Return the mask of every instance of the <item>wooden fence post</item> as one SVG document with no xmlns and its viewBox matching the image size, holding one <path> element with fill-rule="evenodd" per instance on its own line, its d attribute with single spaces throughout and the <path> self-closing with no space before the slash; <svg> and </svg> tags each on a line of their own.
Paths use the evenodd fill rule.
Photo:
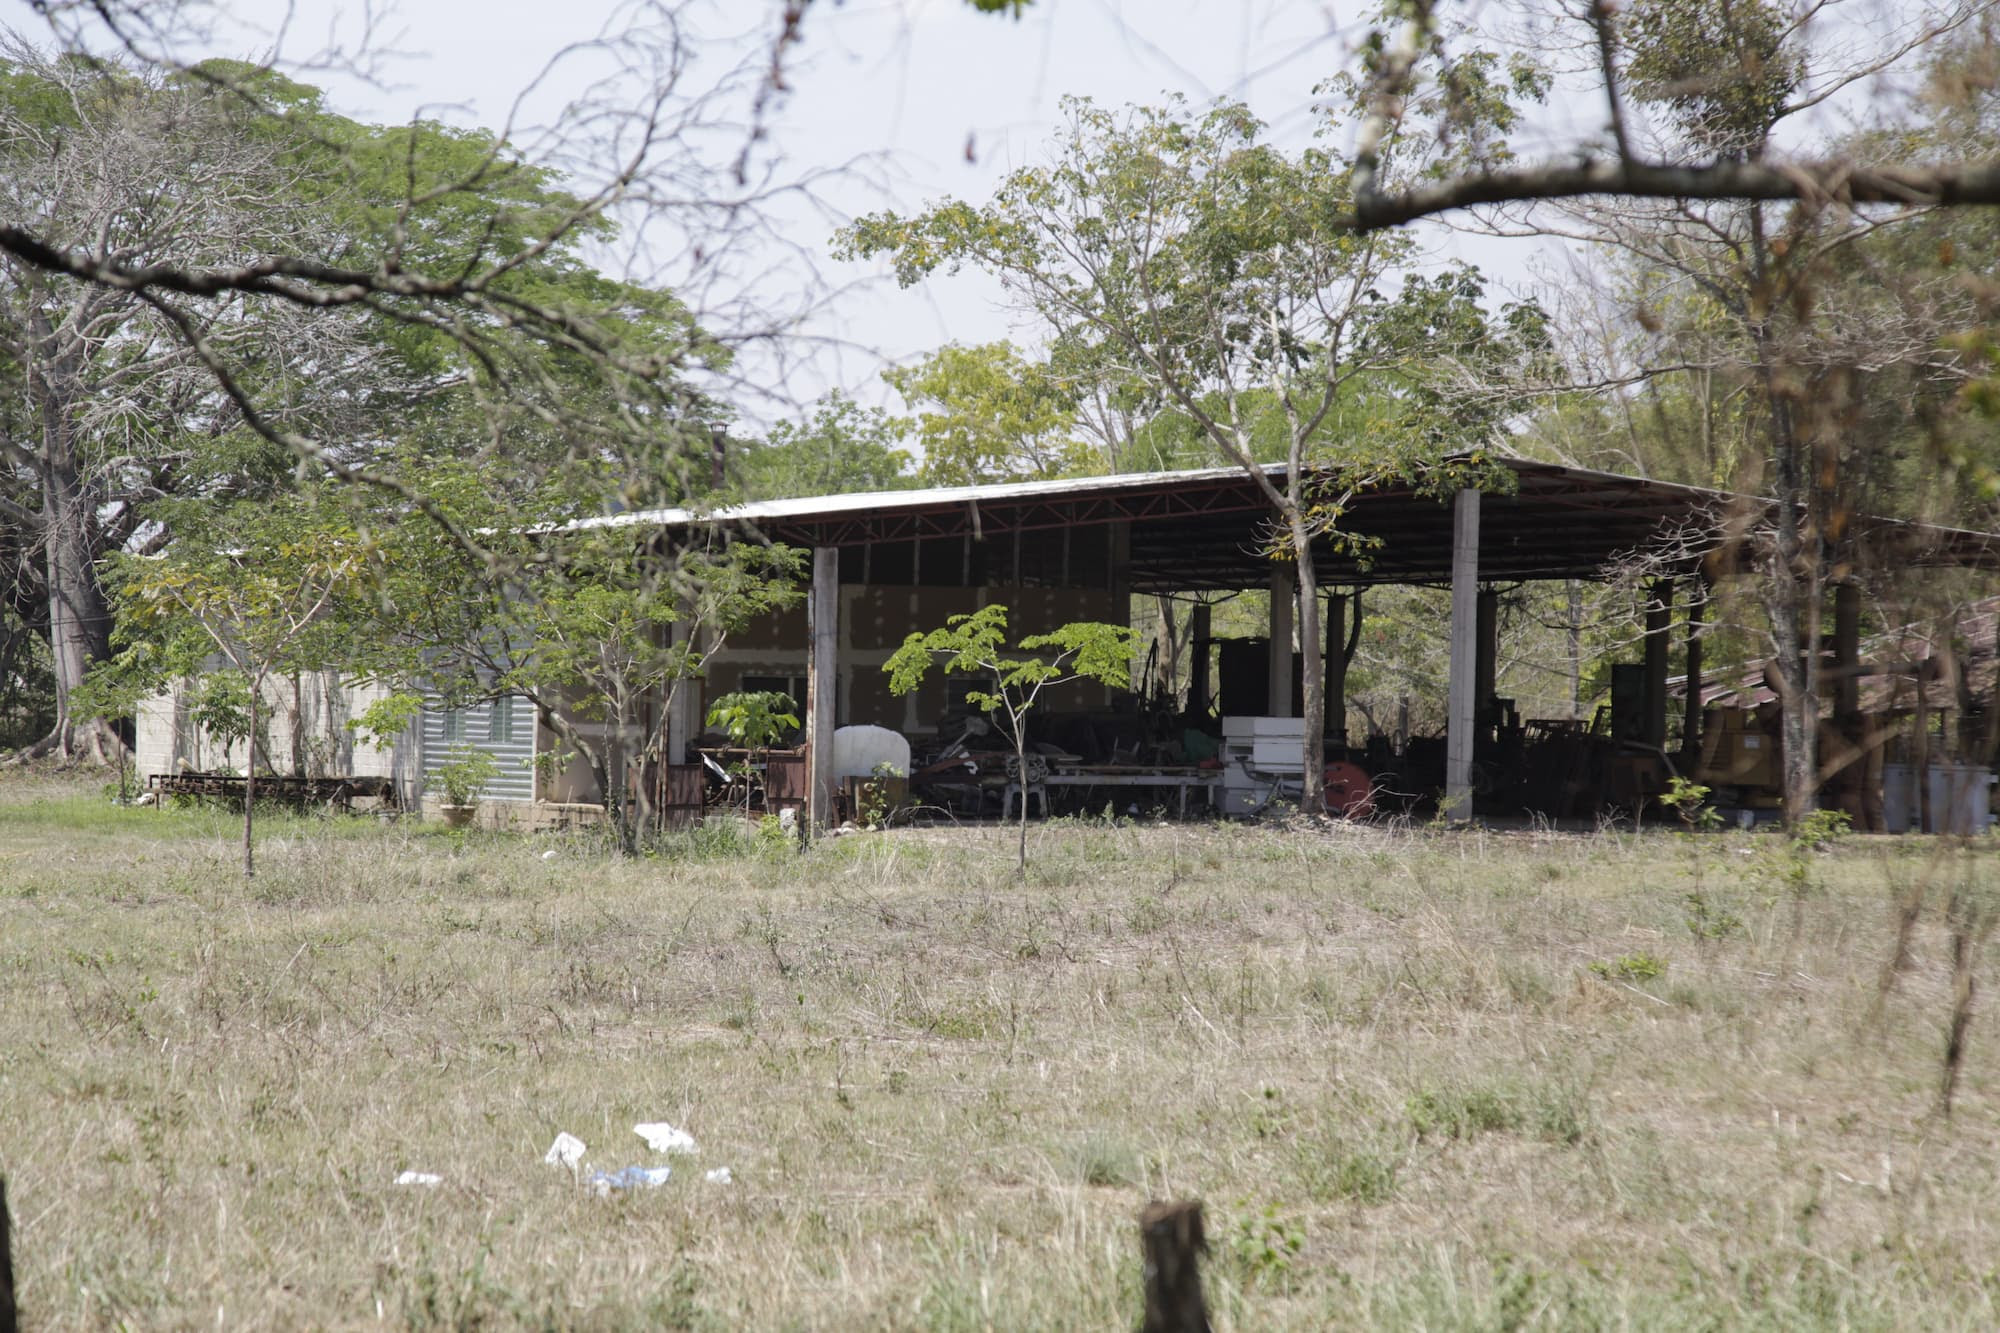
<svg viewBox="0 0 2000 1333">
<path fill-rule="evenodd" d="M 6 1201 L 4 1177 L 0 1177 L 0 1333 L 17 1333 L 18 1321 L 11 1256 L 11 1225 Z"/>
<path fill-rule="evenodd" d="M 1199 1272 L 1199 1256 L 1207 1250 L 1200 1202 L 1156 1203 L 1149 1204 L 1140 1214 L 1145 1310 L 1139 1333 L 1211 1333 Z"/>
</svg>

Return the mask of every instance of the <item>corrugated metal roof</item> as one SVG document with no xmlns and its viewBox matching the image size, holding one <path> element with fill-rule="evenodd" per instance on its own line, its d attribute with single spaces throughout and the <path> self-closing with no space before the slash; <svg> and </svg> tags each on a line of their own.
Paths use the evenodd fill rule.
<svg viewBox="0 0 2000 1333">
<path fill-rule="evenodd" d="M 1245 478 L 1244 469 L 1232 467 L 989 483 L 969 486 L 917 488 L 754 501 L 708 510 L 674 506 L 581 520 L 570 526 L 581 529 L 639 526 L 679 527 L 697 524 L 751 523 L 829 517 L 893 509 L 922 509 L 976 502 L 1042 498 L 1144 489 L 1165 484 L 1198 484 L 1204 481 L 1235 481 Z M 1266 475 L 1283 475 L 1283 463 L 1264 464 Z"/>
<path fill-rule="evenodd" d="M 961 538 L 1014 540 L 1115 522 L 1129 527 L 1130 587 L 1139 592 L 1258 586 L 1268 577 L 1271 507 L 1261 487 L 1240 467 L 1226 467 L 765 500 L 715 508 L 675 507 L 581 520 L 574 528 L 642 529 L 748 528 L 770 541 L 802 547 L 852 548 L 872 544 Z M 1488 581 L 1601 576 L 1607 565 L 1640 552 L 1660 552 L 1662 573 L 1691 570 L 1702 554 L 1729 545 L 1742 517 L 1770 501 L 1711 489 L 1502 456 L 1494 461 L 1514 474 L 1515 487 L 1487 495 L 1481 504 L 1480 571 Z M 1448 579 L 1453 537 L 1449 498 L 1390 481 L 1355 495 L 1340 522 L 1349 543 L 1326 542 L 1314 559 L 1323 583 L 1425 583 Z M 2000 538 L 1960 530 L 1872 519 L 1878 538 L 1896 541 L 1907 563 L 2000 566 Z M 1282 477 L 1284 464 L 1264 464 L 1267 477 Z"/>
</svg>

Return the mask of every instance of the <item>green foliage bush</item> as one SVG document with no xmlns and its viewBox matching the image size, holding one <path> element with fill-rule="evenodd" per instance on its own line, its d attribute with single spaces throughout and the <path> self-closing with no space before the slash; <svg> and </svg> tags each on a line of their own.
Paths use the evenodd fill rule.
<svg viewBox="0 0 2000 1333">
<path fill-rule="evenodd" d="M 1668 964 L 1657 956 L 1643 950 L 1612 959 L 1595 961 L 1589 964 L 1588 970 L 1602 979 L 1629 982 L 1656 980 L 1666 972 Z"/>
<path fill-rule="evenodd" d="M 1247 1282 L 1281 1284 L 1288 1279 L 1297 1257 L 1304 1248 L 1307 1234 L 1305 1219 L 1282 1212 L 1277 1202 L 1266 1203 L 1261 1209 L 1251 1209 L 1245 1200 L 1231 1222 L 1227 1235 L 1228 1251 L 1243 1272 Z"/>
</svg>

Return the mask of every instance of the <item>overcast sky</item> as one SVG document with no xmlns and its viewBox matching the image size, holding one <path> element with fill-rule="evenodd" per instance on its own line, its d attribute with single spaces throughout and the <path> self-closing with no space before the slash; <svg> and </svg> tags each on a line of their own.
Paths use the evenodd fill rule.
<svg viewBox="0 0 2000 1333">
<path fill-rule="evenodd" d="M 802 42 L 787 59 L 793 90 L 774 110 L 767 150 L 788 173 L 860 164 L 861 170 L 820 187 L 833 216 L 794 207 L 783 227 L 796 252 L 770 254 L 771 283 L 795 287 L 796 266 L 813 256 L 827 282 L 843 287 L 871 276 L 864 266 L 839 264 L 824 255 L 827 236 L 838 215 L 888 206 L 911 208 L 947 194 L 982 201 L 1004 170 L 1037 160 L 1056 129 L 1060 97 L 1080 93 L 1115 106 L 1180 93 L 1199 105 L 1220 96 L 1245 99 L 1283 141 L 1299 144 L 1312 129 L 1312 89 L 1326 74 L 1347 64 L 1358 8 L 1312 0 L 1043 0 L 1017 20 L 978 15 L 959 0 L 821 0 L 806 14 Z M 357 0 L 242 0 L 235 12 L 250 20 L 218 36 L 218 53 L 260 57 L 282 36 L 281 61 L 304 62 L 297 76 L 326 88 L 338 110 L 365 120 L 399 123 L 417 114 L 490 127 L 545 123 L 604 74 L 587 54 L 560 63 L 516 108 L 555 52 L 629 19 L 633 8 L 599 0 L 415 0 L 369 8 Z M 902 293 L 886 281 L 842 293 L 810 326 L 827 341 L 785 396 L 745 407 L 756 417 L 782 413 L 786 397 L 805 398 L 838 383 L 868 401 L 894 401 L 879 381 L 880 367 L 951 341 L 980 342 L 1012 332 L 990 282 L 969 276 Z M 696 0 L 685 11 L 707 54 L 693 81 L 714 78 L 769 43 L 779 6 L 769 0 Z M 1524 279 L 1526 254 L 1438 234 L 1441 253 L 1466 255 L 1512 282 Z M 323 50 L 354 52 L 364 41 L 384 55 L 367 82 L 312 59 Z M 44 31 L 24 0 L 0 0 L 0 16 L 26 34 Z"/>
</svg>

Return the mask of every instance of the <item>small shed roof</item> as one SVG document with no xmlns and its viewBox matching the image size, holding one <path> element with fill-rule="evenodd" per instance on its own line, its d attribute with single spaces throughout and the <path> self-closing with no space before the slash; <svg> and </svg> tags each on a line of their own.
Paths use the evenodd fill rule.
<svg viewBox="0 0 2000 1333">
<path fill-rule="evenodd" d="M 809 548 L 962 536 L 980 539 L 1120 522 L 1130 524 L 1130 587 L 1139 592 L 1259 586 L 1269 575 L 1270 509 L 1259 485 L 1241 468 L 1226 467 L 755 501 L 709 511 L 678 507 L 589 519 L 588 526 L 682 529 L 744 525 L 775 541 Z M 1666 551 L 1685 569 L 1724 543 L 1727 522 L 1767 503 L 1726 492 L 1519 459 L 1499 459 L 1515 480 L 1514 490 L 1481 497 L 1480 578 L 1498 581 L 1601 577 L 1609 564 L 1632 553 Z M 1326 541 L 1314 562 L 1326 584 L 1441 583 L 1450 580 L 1453 507 L 1410 486 L 1384 486 L 1356 497 L 1340 525 L 1362 543 Z M 1902 562 L 2000 566 L 2000 536 L 1881 520 L 1877 535 L 1896 541 Z M 1267 475 L 1282 476 L 1282 464 L 1269 464 Z"/>
</svg>

